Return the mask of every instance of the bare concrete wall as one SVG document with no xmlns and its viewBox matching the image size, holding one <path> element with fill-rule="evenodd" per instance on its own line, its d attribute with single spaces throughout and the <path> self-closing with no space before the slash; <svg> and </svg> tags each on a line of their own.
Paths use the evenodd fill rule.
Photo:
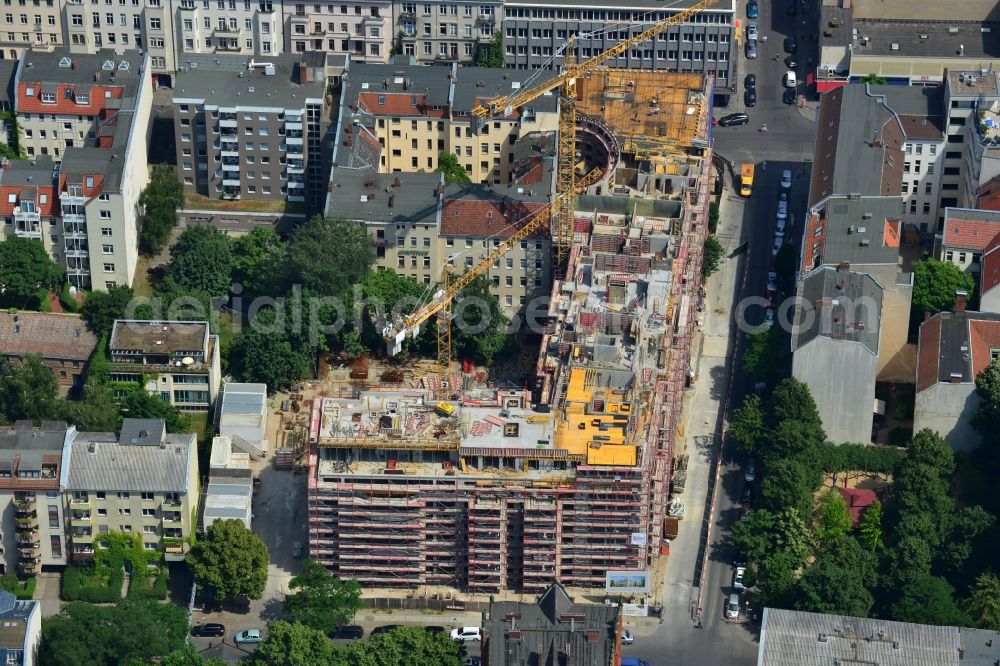
<svg viewBox="0 0 1000 666">
<path fill-rule="evenodd" d="M 915 404 L 914 433 L 926 427 L 936 431 L 957 451 L 970 451 L 979 446 L 981 438 L 971 425 L 971 418 L 979 402 L 974 383 L 948 384 L 941 383 L 931 387 L 917 394 Z"/>
<path fill-rule="evenodd" d="M 850 442 L 869 443 L 871 439 L 875 394 L 876 358 L 861 344 L 819 337 L 798 350 L 793 356 L 792 375 L 807 384 L 815 400 L 829 441 L 837 443 Z"/>
</svg>

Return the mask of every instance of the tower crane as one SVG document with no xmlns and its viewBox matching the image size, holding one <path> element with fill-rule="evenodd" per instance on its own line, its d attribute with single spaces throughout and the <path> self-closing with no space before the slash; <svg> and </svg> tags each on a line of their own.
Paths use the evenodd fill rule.
<svg viewBox="0 0 1000 666">
<path fill-rule="evenodd" d="M 387 323 L 382 329 L 389 355 L 397 355 L 405 338 L 418 336 L 422 325 L 436 315 L 437 362 L 442 376 L 448 376 L 451 359 L 451 311 L 453 303 L 473 280 L 487 273 L 491 266 L 522 240 L 540 229 L 545 222 L 555 220 L 551 236 L 557 251 L 557 265 L 562 265 L 563 254 L 572 243 L 573 200 L 577 193 L 596 182 L 601 174 L 600 168 L 594 169 L 578 180 L 575 172 L 576 112 L 576 79 L 588 74 L 606 62 L 624 53 L 630 48 L 654 37 L 665 29 L 684 22 L 702 10 L 715 4 L 719 0 L 700 0 L 692 5 L 655 24 L 643 31 L 580 63 L 574 57 L 575 37 L 570 37 L 567 43 L 562 72 L 540 83 L 520 90 L 514 94 L 491 99 L 485 106 L 479 104 L 470 111 L 476 120 L 509 113 L 513 108 L 522 106 L 555 89 L 560 87 L 560 105 L 557 174 L 557 194 L 554 200 L 538 211 L 478 263 L 452 281 L 446 265 L 443 271 L 444 282 L 428 301 L 409 315 Z"/>
<path fill-rule="evenodd" d="M 557 88 L 561 88 L 558 144 L 557 193 L 560 195 L 577 192 L 575 167 L 576 141 L 576 79 L 588 74 L 606 62 L 623 54 L 630 48 L 650 39 L 669 27 L 682 23 L 701 11 L 715 4 L 719 0 L 700 0 L 691 6 L 676 13 L 641 32 L 580 63 L 575 62 L 574 53 L 575 37 L 571 36 L 566 46 L 563 69 L 558 75 L 532 86 L 520 89 L 514 94 L 491 99 L 485 106 L 479 104 L 470 111 L 475 118 L 483 118 L 497 116 L 528 103 Z M 573 197 L 560 197 L 561 204 L 558 210 L 553 228 L 552 239 L 557 251 L 557 265 L 562 265 L 563 253 L 567 251 L 572 242 Z"/>
<path fill-rule="evenodd" d="M 452 281 L 446 267 L 443 272 L 444 280 L 440 289 L 433 294 L 431 299 L 411 314 L 396 321 L 387 322 L 383 329 L 388 355 L 394 355 L 400 351 L 402 342 L 407 337 L 417 337 L 424 323 L 433 316 L 437 316 L 436 340 L 437 344 L 437 360 L 442 376 L 447 376 L 451 358 L 451 306 L 466 287 L 478 277 L 487 273 L 492 265 L 523 240 L 540 229 L 563 204 L 565 199 L 572 199 L 578 191 L 584 189 L 598 180 L 601 173 L 600 169 L 594 169 L 578 182 L 575 190 L 558 196 L 533 214 L 506 239 L 493 249 L 475 265 Z"/>
</svg>

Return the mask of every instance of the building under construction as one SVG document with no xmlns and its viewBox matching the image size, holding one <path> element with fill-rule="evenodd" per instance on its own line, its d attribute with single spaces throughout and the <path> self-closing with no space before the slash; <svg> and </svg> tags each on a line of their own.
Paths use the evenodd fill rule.
<svg viewBox="0 0 1000 666">
<path fill-rule="evenodd" d="M 601 181 L 577 199 L 574 238 L 567 265 L 552 286 L 533 387 L 515 390 L 469 388 L 468 377 L 424 378 L 389 388 L 356 384 L 315 399 L 312 409 L 309 468 L 309 554 L 339 576 L 358 579 L 365 586 L 403 587 L 444 586 L 475 593 L 542 592 L 556 579 L 566 586 L 604 589 L 607 571 L 643 572 L 665 552 L 664 519 L 671 501 L 671 485 L 683 394 L 690 372 L 691 337 L 700 303 L 701 252 L 707 228 L 709 187 L 712 175 L 709 135 L 711 81 L 697 75 L 629 71 L 621 80 L 612 69 L 578 82 L 580 158 L 605 168 Z M 648 120 L 636 125 L 619 97 Z"/>
</svg>

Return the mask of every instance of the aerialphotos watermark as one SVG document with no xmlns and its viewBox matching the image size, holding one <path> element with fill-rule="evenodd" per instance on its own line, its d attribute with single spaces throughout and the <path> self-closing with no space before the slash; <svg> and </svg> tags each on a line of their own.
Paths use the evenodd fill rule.
<svg viewBox="0 0 1000 666">
<path fill-rule="evenodd" d="M 214 297 L 208 301 L 192 296 L 183 296 L 167 300 L 156 297 L 138 297 L 131 299 L 125 310 L 124 319 L 135 321 L 208 322 L 216 328 L 221 310 L 229 313 L 235 333 L 248 329 L 263 334 L 281 334 L 305 337 L 313 345 L 323 336 L 339 333 L 348 325 L 359 331 L 367 324 L 382 332 L 407 330 L 410 335 L 416 331 L 407 323 L 435 302 L 433 292 L 424 298 L 406 296 L 389 305 L 382 299 L 364 294 L 360 285 L 354 286 L 350 302 L 334 296 L 304 296 L 301 285 L 294 285 L 289 296 L 244 298 L 242 285 L 233 284 L 230 297 Z M 734 325 L 740 333 L 755 333 L 774 325 L 790 333 L 796 326 L 801 330 L 816 330 L 817 334 L 837 337 L 864 330 L 866 326 L 877 326 L 882 304 L 870 296 L 851 298 L 841 296 L 811 301 L 797 296 L 783 299 L 776 303 L 759 295 L 740 299 L 734 310 Z M 550 295 L 538 295 L 520 305 L 517 313 L 509 316 L 495 310 L 490 301 L 477 295 L 456 299 L 450 306 L 451 328 L 469 336 L 483 333 L 496 323 L 494 317 L 502 317 L 501 330 L 509 335 L 525 332 L 541 335 L 552 331 L 551 299 Z M 641 304 L 615 313 L 643 323 L 647 313 Z M 420 325 L 419 330 L 436 326 L 432 315 Z M 654 318 L 648 325 L 653 328 L 663 324 Z"/>
</svg>

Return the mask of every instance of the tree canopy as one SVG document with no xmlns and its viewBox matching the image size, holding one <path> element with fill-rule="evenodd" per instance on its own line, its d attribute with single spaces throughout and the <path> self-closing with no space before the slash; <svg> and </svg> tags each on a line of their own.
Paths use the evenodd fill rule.
<svg viewBox="0 0 1000 666">
<path fill-rule="evenodd" d="M 703 255 L 701 271 L 702 279 L 706 279 L 713 274 L 719 269 L 725 249 L 715 237 L 710 235 L 706 239 L 703 248 Z"/>
<path fill-rule="evenodd" d="M 285 260 L 286 246 L 277 233 L 270 227 L 256 227 L 248 234 L 232 239 L 232 282 L 242 286 L 244 295 L 256 296 L 270 294 L 274 286 L 281 283 L 278 277 L 283 268 L 283 264 Z"/>
<path fill-rule="evenodd" d="M 874 554 L 862 548 L 855 539 L 845 533 L 829 538 L 827 546 L 816 554 L 816 559 L 803 573 L 798 583 L 796 607 L 800 610 L 863 617 L 867 617 L 874 605 L 875 600 L 872 592 L 877 582 L 877 560 Z"/>
<path fill-rule="evenodd" d="M 160 419 L 164 420 L 168 433 L 179 433 L 188 432 L 190 428 L 190 419 L 176 408 L 157 394 L 151 393 L 138 384 L 127 386 L 118 386 L 117 390 L 122 394 L 115 399 L 123 417 L 134 418 Z"/>
<path fill-rule="evenodd" d="M 462 666 L 461 647 L 459 643 L 452 641 L 447 633 L 429 633 L 418 627 L 401 627 L 390 632 L 369 636 L 368 638 L 335 648 L 331 666 Z"/>
<path fill-rule="evenodd" d="M 968 603 L 968 611 L 979 627 L 995 631 L 1000 631 L 1000 578 L 991 570 L 980 575 L 972 589 Z"/>
<path fill-rule="evenodd" d="M 286 275 L 291 281 L 318 296 L 339 296 L 350 287 L 361 282 L 374 263 L 375 258 L 371 239 L 363 225 L 352 221 L 326 216 L 316 215 L 293 232 L 286 249 Z"/>
<path fill-rule="evenodd" d="M 132 288 L 125 285 L 112 287 L 105 291 L 92 291 L 87 294 L 81 309 L 81 316 L 95 334 L 99 336 L 110 334 L 115 320 L 123 318 L 134 295 Z"/>
<path fill-rule="evenodd" d="M 290 623 L 280 620 L 269 624 L 266 635 L 259 645 L 254 656 L 256 663 L 265 664 L 269 666 L 326 666 L 332 663 L 334 650 L 332 644 L 325 634 L 300 623 Z"/>
<path fill-rule="evenodd" d="M 280 390 L 301 378 L 309 370 L 309 357 L 294 348 L 288 338 L 281 331 L 270 333 L 259 331 L 253 328 L 246 328 L 234 339 L 230 351 L 229 372 L 240 381 L 266 383 L 270 390 Z"/>
<path fill-rule="evenodd" d="M 508 340 L 506 328 L 510 321 L 501 309 L 499 299 L 490 291 L 488 278 L 480 275 L 465 288 L 461 299 L 453 308 L 452 332 L 453 350 L 463 358 L 472 358 L 489 363 L 504 347 Z"/>
<path fill-rule="evenodd" d="M 473 63 L 476 66 L 494 68 L 501 68 L 505 67 L 505 57 L 503 37 L 500 31 L 497 31 L 492 41 L 486 43 L 480 42 L 477 47 Z"/>
<path fill-rule="evenodd" d="M 965 291 L 971 297 L 975 284 L 973 277 L 951 262 L 929 258 L 913 263 L 913 273 L 912 310 L 915 316 L 921 318 L 926 310 L 932 313 L 953 310 L 957 291 Z"/>
<path fill-rule="evenodd" d="M 743 353 L 741 357 L 741 366 L 744 372 L 752 376 L 757 380 L 763 380 L 772 385 L 782 376 L 786 363 L 788 339 L 778 326 L 772 326 L 757 332 L 747 334 L 745 338 Z"/>
<path fill-rule="evenodd" d="M 210 225 L 195 225 L 184 230 L 170 250 L 171 258 L 169 269 L 169 276 L 183 292 L 199 292 L 214 296 L 228 295 L 230 291 L 233 261 L 230 239 L 224 231 Z"/>
<path fill-rule="evenodd" d="M 153 255 L 161 251 L 169 239 L 171 233 L 177 222 L 176 210 L 184 205 L 183 187 L 177 178 L 172 165 L 160 164 L 154 167 L 150 177 L 150 181 L 140 194 L 139 203 L 141 210 L 140 220 L 139 247 L 144 254 Z"/>
<path fill-rule="evenodd" d="M 283 605 L 283 610 L 296 621 L 309 627 L 330 634 L 338 627 L 349 623 L 361 606 L 361 587 L 355 579 L 343 580 L 331 574 L 320 564 L 311 560 L 305 560 L 301 573 L 290 581 L 289 588 L 295 592 L 286 596 Z"/>
<path fill-rule="evenodd" d="M 24 419 L 29 419 L 36 423 L 58 417 L 60 410 L 60 402 L 58 398 L 58 386 L 52 371 L 43 364 L 40 358 L 30 356 L 13 365 L 0 364 L 0 420 L 9 423 Z"/>
<path fill-rule="evenodd" d="M 446 182 L 459 184 L 470 183 L 471 179 L 465 169 L 459 162 L 458 158 L 453 154 L 447 151 L 441 151 L 438 156 L 438 166 L 435 171 L 443 174 Z"/>
<path fill-rule="evenodd" d="M 748 455 L 757 455 L 767 436 L 767 431 L 764 421 L 764 415 L 760 397 L 754 394 L 748 394 L 740 407 L 735 410 L 727 431 L 727 436 L 734 441 L 738 450 Z"/>
<path fill-rule="evenodd" d="M 1000 430 L 997 426 L 1000 422 L 1000 358 L 992 361 L 976 378 L 976 392 L 980 400 L 973 417 L 973 425 L 979 432 L 984 442 L 988 443 L 996 449 L 1000 441 Z"/>
<path fill-rule="evenodd" d="M 261 599 L 267 580 L 268 550 L 259 537 L 239 520 L 215 520 L 207 530 L 204 537 L 196 541 L 186 559 L 199 586 L 218 598 L 239 597 L 243 596 L 253 599 Z"/>
<path fill-rule="evenodd" d="M 198 648 L 192 644 L 188 643 L 178 650 L 170 653 L 165 656 L 154 661 L 135 662 L 127 666 L 226 666 L 225 662 L 218 658 L 206 658 L 200 654 Z"/>
<path fill-rule="evenodd" d="M 148 661 L 182 648 L 189 628 L 186 610 L 173 604 L 126 599 L 114 606 L 96 605 L 79 602 L 64 603 L 59 613 L 42 620 L 42 640 L 39 652 L 39 662 L 48 666 L 124 666 L 137 661 Z"/>
<path fill-rule="evenodd" d="M 0 306 L 26 307 L 39 290 L 49 290 L 57 288 L 62 280 L 63 272 L 51 259 L 40 240 L 24 238 L 12 234 L 0 243 Z"/>
<path fill-rule="evenodd" d="M 892 607 L 892 616 L 896 621 L 945 626 L 970 626 L 972 621 L 968 614 L 960 608 L 954 596 L 954 588 L 943 578 L 927 574 L 921 574 L 903 587 L 899 600 Z"/>
<path fill-rule="evenodd" d="M 824 542 L 833 541 L 849 533 L 852 528 L 852 516 L 843 497 L 835 489 L 828 489 L 820 497 L 815 514 L 817 538 Z"/>
</svg>

